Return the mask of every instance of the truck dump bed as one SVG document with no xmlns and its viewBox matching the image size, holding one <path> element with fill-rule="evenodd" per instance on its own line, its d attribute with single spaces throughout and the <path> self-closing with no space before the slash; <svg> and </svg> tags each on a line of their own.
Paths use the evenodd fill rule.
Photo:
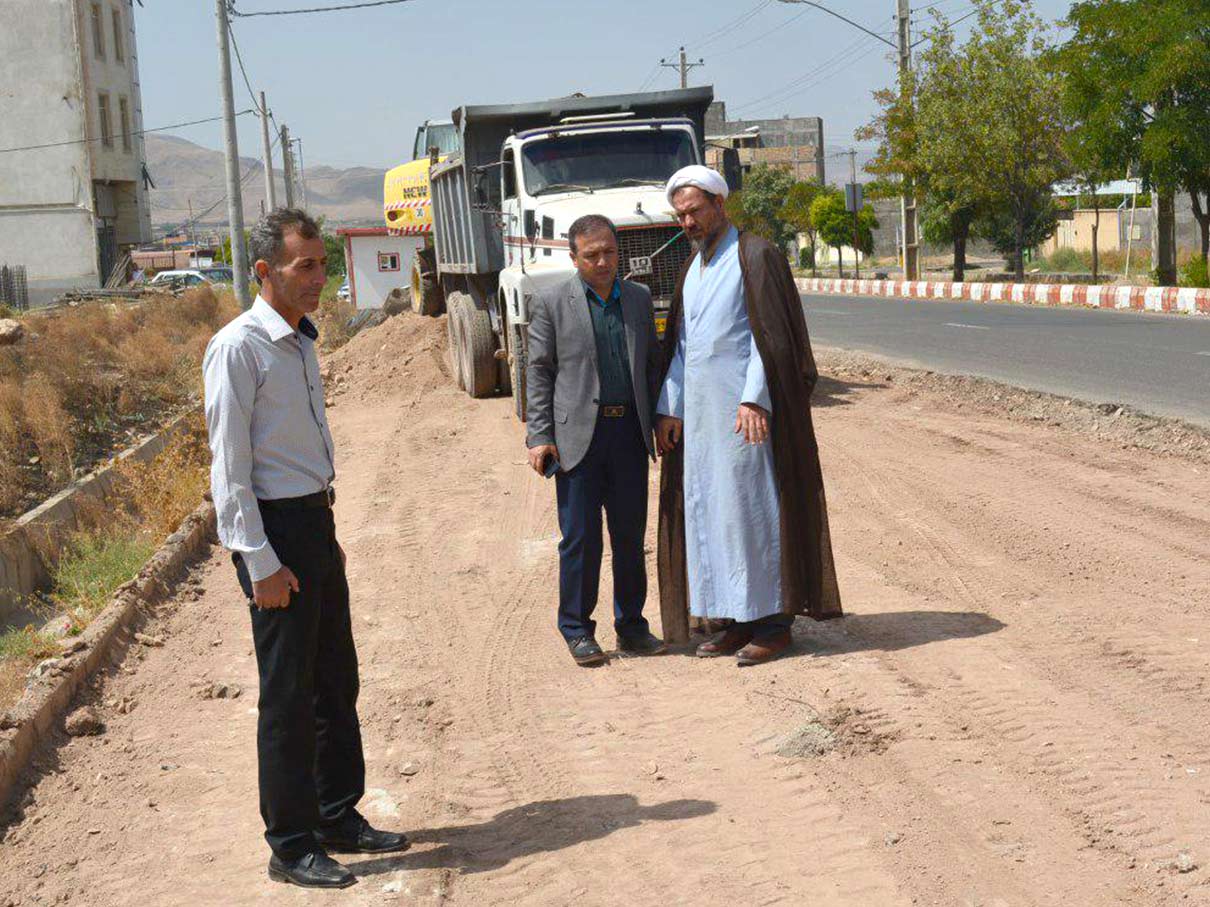
<svg viewBox="0 0 1210 907">
<path fill-rule="evenodd" d="M 497 162 L 504 142 L 509 134 L 558 125 L 562 118 L 615 113 L 625 115 L 627 120 L 685 118 L 692 121 L 700 152 L 705 146 L 705 111 L 713 99 L 712 86 L 685 89 L 592 97 L 576 96 L 522 104 L 464 106 L 452 111 L 452 118 L 461 136 L 463 150 L 432 169 L 430 174 L 438 271 L 453 274 L 490 274 L 504 269 L 504 250 L 494 214 L 472 208 L 473 168 Z"/>
</svg>

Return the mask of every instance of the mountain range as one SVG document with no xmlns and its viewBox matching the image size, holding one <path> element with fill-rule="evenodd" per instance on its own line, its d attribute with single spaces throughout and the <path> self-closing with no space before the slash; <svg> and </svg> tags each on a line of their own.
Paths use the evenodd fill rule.
<svg viewBox="0 0 1210 907">
<path fill-rule="evenodd" d="M 209 226 L 226 224 L 227 215 L 224 154 L 178 137 L 149 133 L 145 138 L 148 170 L 155 185 L 150 194 L 152 220 L 159 231 L 190 219 L 190 202 L 197 224 Z M 382 196 L 384 169 L 365 167 L 340 169 L 327 166 L 316 166 L 305 170 L 306 206 L 314 215 L 321 215 L 332 225 L 379 224 L 382 219 Z M 242 157 L 239 164 L 244 178 L 242 192 L 245 221 L 259 217 L 264 199 L 264 176 L 260 159 Z M 278 203 L 283 205 L 285 196 L 280 157 L 274 162 Z"/>
</svg>

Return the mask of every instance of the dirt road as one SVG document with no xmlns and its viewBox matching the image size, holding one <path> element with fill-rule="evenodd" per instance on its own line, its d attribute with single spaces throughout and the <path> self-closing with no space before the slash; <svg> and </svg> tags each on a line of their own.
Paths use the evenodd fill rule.
<svg viewBox="0 0 1210 907">
<path fill-rule="evenodd" d="M 528 471 L 509 399 L 473 401 L 453 390 L 438 368 L 439 326 L 404 315 L 358 338 L 334 359 L 332 422 L 340 451 L 338 521 L 351 564 L 369 787 L 362 809 L 378 825 L 406 829 L 416 843 L 402 856 L 350 859 L 361 883 L 340 895 L 307 893 L 268 882 L 254 785 L 255 673 L 248 620 L 227 561 L 218 551 L 151 627 L 167 644 L 137 650 L 97 693 L 108 728 L 102 737 L 73 739 L 45 760 L 43 774 L 0 848 L 0 903 L 21 904 L 435 904 L 1144 905 L 1210 903 L 1210 615 L 1210 506 L 1207 467 L 962 408 L 942 395 L 879 380 L 825 383 L 816 412 L 847 618 L 822 625 L 799 621 L 795 656 L 752 670 L 675 653 L 658 659 L 615 659 L 602 670 L 575 669 L 555 630 L 557 537 L 551 485 Z M 213 680 L 242 687 L 239 698 L 203 699 L 198 687 Z"/>
</svg>

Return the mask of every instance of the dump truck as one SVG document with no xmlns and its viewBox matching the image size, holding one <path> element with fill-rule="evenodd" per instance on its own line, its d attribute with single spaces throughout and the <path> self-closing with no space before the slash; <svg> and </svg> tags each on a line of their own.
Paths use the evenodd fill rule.
<svg viewBox="0 0 1210 907">
<path fill-rule="evenodd" d="M 475 397 L 512 392 L 518 419 L 525 420 L 525 385 L 530 304 L 536 294 L 567 279 L 575 270 L 568 253 L 568 228 L 581 215 L 592 213 L 608 216 L 618 229 L 620 275 L 650 287 L 661 332 L 679 273 L 692 251 L 663 193 L 667 179 L 681 167 L 703 161 L 705 112 L 714 95 L 711 86 L 655 92 L 589 97 L 583 95 L 521 104 L 460 107 L 451 113 L 460 147 L 429 170 L 437 286 L 447 311 L 451 370 L 457 385 Z"/>
<path fill-rule="evenodd" d="M 389 235 L 418 237 L 420 244 L 410 262 L 404 262 L 404 271 L 409 274 L 410 302 L 412 309 L 420 314 L 435 315 L 442 310 L 443 304 L 437 279 L 432 234 L 429 173 L 431 167 L 459 149 L 459 134 L 451 120 L 427 120 L 418 127 L 409 161 L 389 170 L 384 177 L 383 204 L 384 218 Z"/>
</svg>

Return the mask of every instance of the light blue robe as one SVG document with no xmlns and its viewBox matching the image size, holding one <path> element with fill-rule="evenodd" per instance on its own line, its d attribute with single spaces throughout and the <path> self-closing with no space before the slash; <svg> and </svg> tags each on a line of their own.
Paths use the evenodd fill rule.
<svg viewBox="0 0 1210 907">
<path fill-rule="evenodd" d="M 734 429 L 740 402 L 754 403 L 771 412 L 771 399 L 764 370 L 747 317 L 739 256 L 738 232 L 733 226 L 703 268 L 700 252 L 690 264 L 683 290 L 683 321 L 679 331 L 677 349 L 657 405 L 657 413 L 683 418 L 685 531 L 690 610 L 692 616 L 750 621 L 781 612 L 779 507 L 771 443 L 750 446 Z"/>
</svg>

